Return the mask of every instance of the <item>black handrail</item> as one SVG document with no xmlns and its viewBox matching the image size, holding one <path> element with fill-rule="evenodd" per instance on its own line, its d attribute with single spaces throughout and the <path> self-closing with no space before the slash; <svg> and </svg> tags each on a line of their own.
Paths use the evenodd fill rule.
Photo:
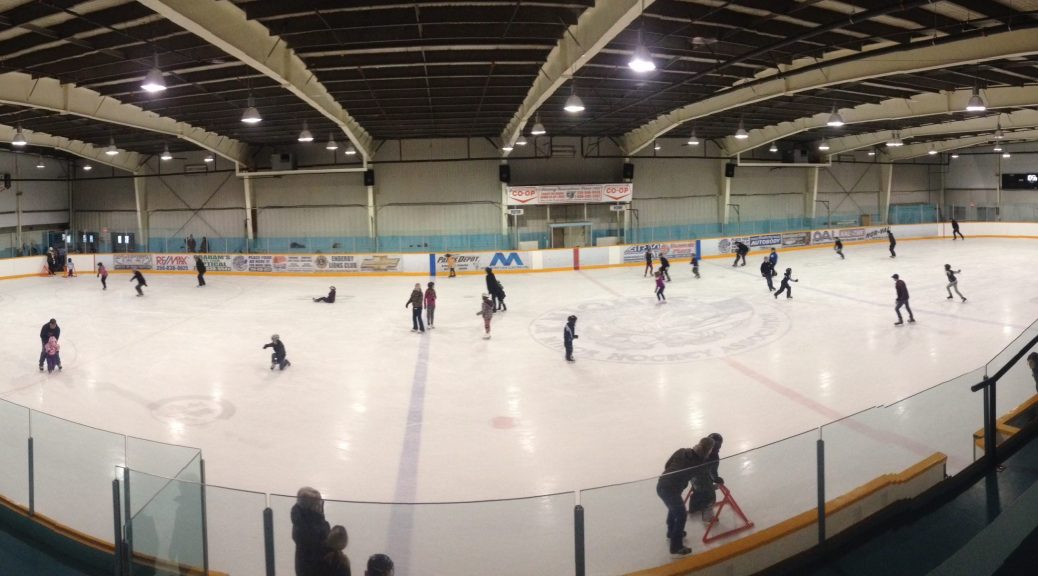
<svg viewBox="0 0 1038 576">
<path fill-rule="evenodd" d="M 984 391 L 984 458 L 989 467 L 993 468 L 998 465 L 996 437 L 997 409 L 996 400 L 997 382 L 1027 353 L 1038 343 L 1038 336 L 1035 336 L 1024 346 L 1001 368 L 993 376 L 988 376 L 978 384 L 971 386 L 971 392 Z"/>
<path fill-rule="evenodd" d="M 1038 335 L 1031 339 L 1027 345 L 1021 348 L 995 375 L 987 377 L 981 382 L 971 387 L 971 391 L 975 392 L 980 390 L 997 382 L 1003 376 L 1032 348 L 1038 343 Z"/>
</svg>

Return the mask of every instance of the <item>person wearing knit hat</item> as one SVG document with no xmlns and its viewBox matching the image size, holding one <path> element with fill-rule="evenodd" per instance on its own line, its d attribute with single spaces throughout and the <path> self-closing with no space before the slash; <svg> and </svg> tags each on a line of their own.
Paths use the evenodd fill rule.
<svg viewBox="0 0 1038 576">
<path fill-rule="evenodd" d="M 701 471 L 694 476 L 692 481 L 693 491 L 689 504 L 689 514 L 701 512 L 703 521 L 708 522 L 714 519 L 714 506 L 716 502 L 716 486 L 725 482 L 718 474 L 719 462 L 719 453 L 724 439 L 720 434 L 715 432 L 707 436 L 714 441 L 713 448 L 705 459 L 706 463 Z"/>
<path fill-rule="evenodd" d="M 477 316 L 482 316 L 484 321 L 485 334 L 482 338 L 487 339 L 491 339 L 491 320 L 494 314 L 495 308 L 490 294 L 483 292 L 482 297 L 481 310 L 476 313 Z"/>
<path fill-rule="evenodd" d="M 297 576 L 315 574 L 325 550 L 325 544 L 330 532 L 329 524 L 325 518 L 323 498 L 319 491 L 311 487 L 305 486 L 297 491 L 297 501 L 290 511 L 290 516 L 292 524 L 292 538 L 296 546 L 295 551 L 295 572 Z"/>
</svg>

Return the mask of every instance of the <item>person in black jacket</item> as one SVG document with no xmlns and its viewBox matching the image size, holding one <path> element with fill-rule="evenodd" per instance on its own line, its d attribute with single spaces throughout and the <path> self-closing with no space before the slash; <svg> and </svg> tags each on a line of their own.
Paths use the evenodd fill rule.
<svg viewBox="0 0 1038 576">
<path fill-rule="evenodd" d="M 761 274 L 766 280 L 769 292 L 774 292 L 774 288 L 772 279 L 774 275 L 774 268 L 769 258 L 765 257 L 760 267 Z"/>
<path fill-rule="evenodd" d="M 1038 352 L 1031 352 L 1027 357 L 1027 362 L 1032 374 L 1032 376 L 1035 381 L 1036 386 L 1036 390 L 1038 390 Z"/>
<path fill-rule="evenodd" d="M 47 323 L 43 325 L 40 332 L 41 346 L 41 351 L 39 359 L 39 370 L 44 371 L 44 364 L 47 355 L 46 348 L 49 338 L 53 336 L 56 340 L 60 340 L 60 333 L 61 331 L 55 319 L 51 318 Z"/>
<path fill-rule="evenodd" d="M 274 370 L 276 366 L 281 370 L 292 365 L 287 359 L 285 346 L 277 334 L 271 335 L 271 342 L 263 346 L 263 349 L 269 348 L 273 348 L 273 352 L 271 356 L 271 363 L 270 370 Z"/>
<path fill-rule="evenodd" d="M 888 236 L 890 256 L 892 258 L 896 258 L 896 254 L 895 249 L 897 243 L 892 231 L 888 229 Z"/>
<path fill-rule="evenodd" d="M 646 246 L 644 256 L 645 254 L 645 267 L 643 273 L 643 278 L 650 274 L 654 274 L 653 265 L 653 256 L 651 247 Z"/>
<path fill-rule="evenodd" d="M 685 528 L 687 513 L 682 495 L 683 491 L 691 482 L 694 476 L 698 472 L 697 467 L 703 464 L 713 448 L 714 441 L 708 437 L 704 437 L 692 448 L 682 448 L 673 453 L 666 463 L 663 475 L 659 477 L 656 488 L 657 494 L 668 509 L 667 520 L 667 537 L 670 543 L 670 553 L 675 556 L 683 556 L 691 553 L 691 549 L 684 545 Z"/>
<path fill-rule="evenodd" d="M 54 252 L 53 248 L 48 248 L 46 256 L 47 266 L 49 275 L 54 276 L 57 268 L 56 256 Z"/>
<path fill-rule="evenodd" d="M 733 267 L 739 265 L 740 261 L 742 266 L 746 265 L 745 257 L 749 251 L 749 247 L 740 241 L 736 241 L 734 251 L 736 255 L 733 263 Z"/>
<path fill-rule="evenodd" d="M 334 286 L 330 286 L 328 295 L 325 297 L 314 298 L 313 301 L 316 302 L 334 303 L 336 298 L 336 289 Z"/>
<path fill-rule="evenodd" d="M 567 320 L 567 324 L 564 328 L 564 337 L 565 357 L 567 361 L 574 362 L 573 353 L 573 341 L 579 337 L 575 331 L 575 325 L 578 318 L 574 315 L 570 315 Z"/>
<path fill-rule="evenodd" d="M 716 485 L 725 483 L 718 474 L 719 462 L 719 454 L 724 437 L 717 433 L 711 433 L 708 437 L 714 441 L 713 447 L 706 459 L 706 463 L 693 478 L 692 482 L 693 490 L 689 504 L 689 515 L 701 511 L 703 520 L 708 522 L 713 520 L 714 505 L 716 501 Z"/>
<path fill-rule="evenodd" d="M 198 287 L 202 287 L 207 286 L 204 277 L 207 269 L 203 261 L 200 257 L 196 256 L 195 259 L 195 265 L 197 273 Z"/>
<path fill-rule="evenodd" d="M 665 277 L 666 281 L 671 281 L 669 274 L 670 263 L 668 259 L 661 253 L 659 257 L 660 262 L 660 266 L 659 270 Z"/>
<path fill-rule="evenodd" d="M 330 532 L 330 527 L 324 515 L 324 508 L 322 496 L 316 489 L 309 487 L 301 487 L 297 493 L 297 503 L 291 508 L 292 536 L 295 546 L 295 576 L 317 576 L 318 567 L 325 552 L 325 545 Z"/>
<path fill-rule="evenodd" d="M 899 320 L 894 325 L 903 325 L 903 320 L 899 309 L 904 305 L 909 315 L 909 323 L 915 323 L 914 316 L 909 305 L 909 294 L 905 282 L 899 278 L 898 273 L 891 276 L 895 280 L 896 298 L 896 304 L 895 311 Z"/>
<path fill-rule="evenodd" d="M 142 286 L 147 286 L 147 283 L 139 269 L 134 268 L 132 277 L 130 279 L 131 282 L 136 281 L 137 283 L 135 289 L 137 292 L 137 296 L 140 297 L 144 295 L 143 293 Z"/>
<path fill-rule="evenodd" d="M 781 281 L 779 289 L 773 294 L 776 299 L 785 291 L 787 299 L 792 299 L 790 282 L 798 282 L 798 279 L 793 279 L 791 275 L 792 273 L 791 268 L 787 268 Z"/>
<path fill-rule="evenodd" d="M 960 230 L 958 221 L 954 218 L 952 218 L 951 223 L 953 231 L 953 242 L 956 238 L 956 236 L 964 240 L 965 239 Z"/>
<path fill-rule="evenodd" d="M 348 543 L 348 534 L 345 528 L 339 524 L 331 529 L 325 542 L 324 553 L 314 573 L 318 576 L 351 576 L 351 567 L 349 559 L 344 551 Z"/>
<path fill-rule="evenodd" d="M 834 249 L 837 254 L 842 258 L 840 259 L 845 259 L 843 252 L 843 244 L 840 238 L 835 238 L 834 245 Z"/>
<path fill-rule="evenodd" d="M 495 311 L 507 311 L 507 307 L 504 303 L 505 294 L 502 286 L 491 268 L 485 268 L 486 276 L 486 284 L 487 292 L 491 295 Z"/>
</svg>

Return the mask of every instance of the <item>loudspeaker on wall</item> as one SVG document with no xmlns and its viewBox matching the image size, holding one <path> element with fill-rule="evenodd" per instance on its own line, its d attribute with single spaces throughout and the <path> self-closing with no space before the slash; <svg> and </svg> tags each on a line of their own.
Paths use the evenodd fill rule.
<svg viewBox="0 0 1038 576">
<path fill-rule="evenodd" d="M 511 178 L 510 169 L 510 165 L 504 164 L 499 165 L 499 181 L 503 183 L 510 183 Z"/>
<path fill-rule="evenodd" d="M 625 180 L 634 180 L 634 163 L 623 163 L 623 170 L 622 175 Z"/>
<path fill-rule="evenodd" d="M 736 168 L 736 163 L 727 163 L 725 166 L 725 177 L 730 177 L 728 178 L 734 177 Z"/>
<path fill-rule="evenodd" d="M 369 169 L 364 172 L 364 186 L 375 186 L 375 174 L 373 169 Z"/>
</svg>

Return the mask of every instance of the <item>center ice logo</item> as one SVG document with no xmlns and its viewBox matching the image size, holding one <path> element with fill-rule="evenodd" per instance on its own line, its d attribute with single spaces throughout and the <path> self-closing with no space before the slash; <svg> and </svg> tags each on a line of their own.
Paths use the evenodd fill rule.
<svg viewBox="0 0 1038 576">
<path fill-rule="evenodd" d="M 575 307 L 551 311 L 542 315 L 531 323 L 530 330 L 534 340 L 561 353 L 563 328 L 570 313 L 578 316 L 577 332 L 581 336 L 576 345 L 581 358 L 623 363 L 668 364 L 723 357 L 739 354 L 777 341 L 789 330 L 789 317 L 779 308 L 770 303 L 752 304 L 740 298 L 729 298 L 712 301 L 684 298 L 669 298 L 667 306 L 655 306 L 655 299 L 651 298 L 623 298 L 586 302 Z"/>
</svg>

